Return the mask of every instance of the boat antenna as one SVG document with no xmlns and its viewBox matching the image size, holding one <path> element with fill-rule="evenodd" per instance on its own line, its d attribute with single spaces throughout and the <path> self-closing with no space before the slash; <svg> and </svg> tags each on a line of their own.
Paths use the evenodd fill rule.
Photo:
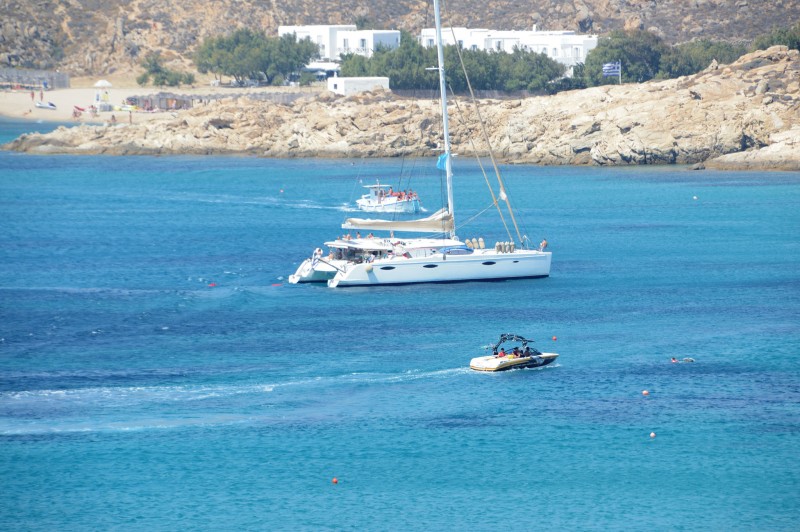
<svg viewBox="0 0 800 532">
<path fill-rule="evenodd" d="M 453 220 L 453 229 L 450 230 L 450 237 L 454 239 L 455 235 L 454 202 L 453 198 L 452 175 L 451 149 L 448 118 L 444 58 L 440 9 L 440 0 L 434 0 L 434 9 L 436 33 L 437 45 L 437 54 L 442 115 L 444 151 L 444 162 L 446 175 L 447 189 L 447 199 L 448 211 Z"/>
<path fill-rule="evenodd" d="M 464 63 L 462 54 L 459 46 L 455 46 L 458 55 L 460 63 L 470 94 L 471 99 L 475 108 L 481 128 L 484 139 L 487 145 L 488 153 L 494 169 L 500 188 L 500 198 L 504 200 L 508 209 L 509 213 L 520 243 L 524 242 L 522 237 L 508 197 L 502 177 L 494 155 L 484 121 L 481 115 L 479 106 L 476 98 Z M 455 39 L 454 29 L 451 28 L 454 39 Z"/>
</svg>

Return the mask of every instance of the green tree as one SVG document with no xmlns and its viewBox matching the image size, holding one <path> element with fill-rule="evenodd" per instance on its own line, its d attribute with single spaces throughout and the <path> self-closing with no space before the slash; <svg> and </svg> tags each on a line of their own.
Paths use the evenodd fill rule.
<svg viewBox="0 0 800 532">
<path fill-rule="evenodd" d="M 141 66 L 145 69 L 145 73 L 137 77 L 136 81 L 139 85 L 144 86 L 152 79 L 154 85 L 159 86 L 179 86 L 182 82 L 190 83 L 194 82 L 194 74 L 185 74 L 166 68 L 163 63 L 163 60 L 159 52 L 154 52 L 147 55 L 142 61 Z"/>
<path fill-rule="evenodd" d="M 742 45 L 737 45 L 721 41 L 703 40 L 698 40 L 671 47 L 662 54 L 657 78 L 668 79 L 697 73 L 708 67 L 714 60 L 723 64 L 728 64 L 736 60 L 748 50 Z"/>
<path fill-rule="evenodd" d="M 800 21 L 792 26 L 785 28 L 778 28 L 774 29 L 768 34 L 757 37 L 751 46 L 751 51 L 766 49 L 774 45 L 785 45 L 791 49 L 800 50 Z"/>
<path fill-rule="evenodd" d="M 283 35 L 277 38 L 269 38 L 258 32 L 245 28 L 234 31 L 231 35 L 206 38 L 196 52 L 195 61 L 199 72 L 230 76 L 240 83 L 247 79 L 258 79 L 262 77 L 269 83 L 281 83 L 292 74 L 298 71 L 319 53 L 318 46 L 307 39 L 297 41 L 296 35 L 292 34 Z"/>
<path fill-rule="evenodd" d="M 668 49 L 661 38 L 650 32 L 639 30 L 632 31 L 614 31 L 607 37 L 600 39 L 596 48 L 590 51 L 586 58 L 584 76 L 587 86 L 593 86 L 618 82 L 616 77 L 602 77 L 602 64 L 621 61 L 622 67 L 622 79 L 626 82 L 643 82 L 654 78 L 659 71 L 661 57 Z"/>
</svg>

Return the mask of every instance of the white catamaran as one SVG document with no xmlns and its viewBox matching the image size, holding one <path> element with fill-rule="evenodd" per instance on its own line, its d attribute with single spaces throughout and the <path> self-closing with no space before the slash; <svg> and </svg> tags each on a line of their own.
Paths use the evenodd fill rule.
<svg viewBox="0 0 800 532">
<path fill-rule="evenodd" d="M 437 167 L 445 170 L 447 194 L 447 206 L 426 218 L 414 220 L 390 220 L 355 218 L 347 219 L 341 227 L 348 230 L 389 232 L 390 237 L 374 237 L 371 232 L 367 238 L 341 238 L 324 244 L 330 251 L 326 257 L 319 247 L 298 268 L 289 278 L 289 283 L 316 282 L 327 282 L 329 287 L 366 286 L 547 277 L 550 273 L 551 253 L 543 249 L 528 249 L 529 241 L 516 230 L 521 245 L 517 245 L 512 239 L 486 246 L 482 238 L 461 240 L 455 235 L 451 146 L 449 134 L 444 59 L 439 0 L 434 1 L 443 133 L 444 152 L 439 158 Z M 497 197 L 492 193 L 495 206 L 499 198 L 506 201 L 515 229 L 517 225 L 500 175 L 497 171 L 500 192 Z M 396 237 L 395 233 L 427 233 L 426 237 Z"/>
<path fill-rule="evenodd" d="M 390 185 L 382 184 L 379 182 L 373 185 L 368 185 L 364 186 L 369 192 L 361 196 L 356 202 L 359 209 L 366 212 L 389 213 L 407 213 L 412 214 L 420 212 L 420 201 L 416 194 L 417 193 L 404 191 L 395 192 Z"/>
</svg>

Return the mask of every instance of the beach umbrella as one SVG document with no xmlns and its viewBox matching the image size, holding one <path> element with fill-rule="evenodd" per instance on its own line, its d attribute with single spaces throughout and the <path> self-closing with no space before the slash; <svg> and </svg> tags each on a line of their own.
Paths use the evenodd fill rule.
<svg viewBox="0 0 800 532">
<path fill-rule="evenodd" d="M 98 80 L 94 85 L 94 87 L 101 88 L 107 88 L 112 86 L 112 85 L 109 81 L 105 80 Z"/>
</svg>

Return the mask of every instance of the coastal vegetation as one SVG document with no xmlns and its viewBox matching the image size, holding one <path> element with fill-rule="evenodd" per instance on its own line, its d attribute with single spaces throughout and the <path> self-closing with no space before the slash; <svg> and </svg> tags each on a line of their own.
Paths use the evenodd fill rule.
<svg viewBox="0 0 800 532">
<path fill-rule="evenodd" d="M 602 66 L 606 63 L 620 61 L 622 66 L 622 82 L 635 82 L 639 83 L 655 79 L 670 79 L 695 74 L 706 68 L 715 60 L 719 63 L 730 64 L 749 50 L 744 45 L 704 39 L 673 46 L 668 45 L 659 37 L 651 32 L 641 30 L 615 31 L 608 36 L 600 39 L 597 47 L 588 54 L 583 76 L 586 87 L 619 82 L 616 77 L 602 77 Z"/>
<path fill-rule="evenodd" d="M 729 64 L 748 52 L 779 44 L 800 50 L 800 23 L 789 28 L 777 29 L 759 38 L 749 47 L 744 44 L 710 39 L 699 39 L 671 46 L 654 33 L 644 30 L 614 31 L 599 40 L 598 46 L 587 54 L 586 62 L 574 66 L 572 76 L 564 78 L 565 66 L 542 54 L 517 50 L 511 53 L 492 51 L 456 50 L 454 46 L 447 46 L 445 51 L 448 64 L 458 64 L 456 55 L 460 52 L 474 90 L 546 92 L 550 93 L 620 82 L 617 77 L 603 77 L 603 64 L 620 61 L 622 67 L 621 82 L 640 83 L 655 79 L 672 79 L 698 73 L 713 63 Z M 389 78 L 392 89 L 409 90 L 435 87 L 436 73 L 425 69 L 437 63 L 435 49 L 422 47 L 413 35 L 403 32 L 400 47 L 394 50 L 378 49 L 371 58 L 350 54 L 343 58 L 341 70 L 343 76 L 384 76 Z M 466 80 L 461 69 L 452 69 L 449 73 L 450 87 L 457 92 L 467 91 Z"/>
<path fill-rule="evenodd" d="M 218 76 L 225 75 L 233 77 L 238 85 L 245 85 L 248 80 L 254 80 L 267 85 L 282 85 L 289 76 L 298 71 L 312 59 L 318 55 L 318 46 L 307 39 L 298 41 L 293 33 L 274 38 L 268 37 L 261 32 L 245 28 L 234 31 L 232 34 L 206 38 L 195 54 L 195 63 L 200 73 L 212 73 Z"/>
<path fill-rule="evenodd" d="M 778 45 L 784 45 L 792 49 L 800 50 L 800 21 L 791 26 L 783 28 L 773 28 L 771 32 L 760 36 L 755 39 L 752 48 L 754 50 L 761 49 L 765 49 L 771 46 Z"/>
<path fill-rule="evenodd" d="M 137 85 L 144 86 L 152 80 L 153 84 L 157 86 L 169 86 L 174 87 L 183 84 L 192 85 L 195 81 L 195 75 L 192 73 L 183 73 L 165 67 L 163 59 L 159 52 L 152 52 L 145 57 L 141 65 L 146 71 L 136 78 Z"/>
<path fill-rule="evenodd" d="M 453 46 L 446 46 L 445 51 L 445 63 L 453 65 L 459 64 L 458 54 L 462 56 L 473 90 L 513 91 L 524 90 L 532 92 L 546 90 L 548 84 L 564 75 L 565 66 L 544 55 L 516 50 L 512 53 L 462 49 L 458 50 Z M 352 53 L 342 58 L 341 76 L 389 76 L 392 89 L 403 90 L 434 89 L 438 83 L 438 73 L 427 69 L 437 64 L 436 49 L 423 47 L 412 34 L 402 32 L 399 47 L 395 49 L 377 48 L 369 59 Z M 462 92 L 468 90 L 467 81 L 461 69 L 453 68 L 448 71 L 449 86 L 453 91 Z"/>
</svg>

